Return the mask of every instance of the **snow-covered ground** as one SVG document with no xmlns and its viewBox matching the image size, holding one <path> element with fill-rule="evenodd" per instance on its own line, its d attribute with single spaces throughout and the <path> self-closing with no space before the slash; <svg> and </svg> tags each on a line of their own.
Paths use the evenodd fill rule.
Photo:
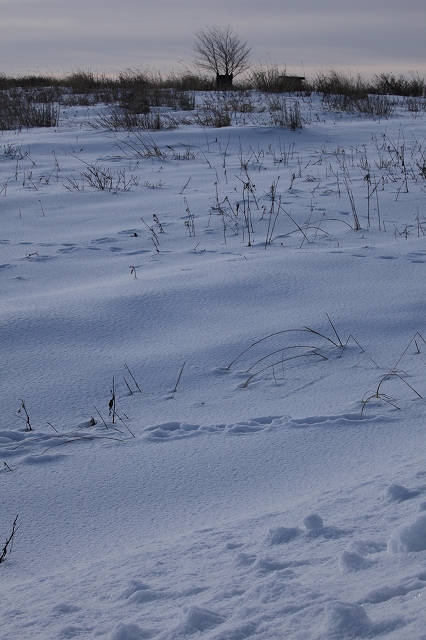
<svg viewBox="0 0 426 640">
<path fill-rule="evenodd" d="M 426 638 L 426 482 L 425 431 L 426 364 L 425 287 L 426 261 L 426 119 L 401 103 L 392 117 L 382 121 L 324 112 L 318 98 L 299 99 L 308 123 L 300 132 L 251 123 L 218 129 L 190 125 L 150 134 L 114 133 L 94 127 L 97 109 L 73 108 L 63 112 L 58 129 L 3 132 L 0 141 L 1 422 L 0 427 L 0 551 L 18 515 L 13 550 L 0 565 L 0 638 L 123 640 L 201 638 L 214 640 L 273 639 Z M 109 411 L 114 378 L 115 420 Z"/>
</svg>

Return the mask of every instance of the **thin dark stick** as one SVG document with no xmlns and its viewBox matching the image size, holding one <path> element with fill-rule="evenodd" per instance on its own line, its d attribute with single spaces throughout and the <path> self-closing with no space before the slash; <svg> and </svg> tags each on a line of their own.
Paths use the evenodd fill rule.
<svg viewBox="0 0 426 640">
<path fill-rule="evenodd" d="M 307 327 L 300 329 L 291 329 L 278 331 L 268 335 L 258 340 L 253 343 L 248 347 L 241 352 L 224 370 L 229 370 L 234 363 L 243 355 L 253 347 L 262 342 L 274 336 L 286 333 L 297 332 L 308 332 L 319 336 L 327 340 L 337 347 L 338 345 L 328 337 L 312 329 Z"/>
<path fill-rule="evenodd" d="M 188 185 L 191 180 L 191 177 L 190 177 L 184 186 L 179 193 L 181 195 L 184 191 Z"/>
<path fill-rule="evenodd" d="M 23 419 L 26 424 L 26 431 L 32 431 L 32 427 L 30 421 L 29 415 L 26 408 L 24 401 L 23 399 L 21 405 L 21 406 L 18 411 L 18 414 L 23 410 L 25 414 L 26 418 L 22 418 L 20 415 L 21 419 Z"/>
<path fill-rule="evenodd" d="M 114 377 L 113 375 L 112 382 L 112 387 L 111 394 L 112 394 L 111 398 L 109 402 L 109 415 L 113 414 L 112 415 L 112 422 L 114 425 L 114 420 L 116 404 L 115 393 L 115 384 Z"/>
<path fill-rule="evenodd" d="M 130 370 L 126 363 L 125 365 L 125 369 L 126 368 L 128 372 L 135 384 L 140 393 L 142 393 L 142 392 L 138 384 Z"/>
<path fill-rule="evenodd" d="M 257 365 L 261 362 L 274 355 L 278 353 L 282 352 L 282 358 L 283 356 L 283 352 L 292 349 L 306 349 L 317 350 L 318 347 L 311 345 L 291 345 L 293 346 L 284 347 L 276 350 L 266 355 L 259 359 L 248 368 L 245 372 L 248 373 Z"/>
<path fill-rule="evenodd" d="M 123 379 L 130 393 L 130 395 L 133 395 L 133 392 L 130 387 L 128 383 L 124 377 L 123 378 Z"/>
<path fill-rule="evenodd" d="M 254 377 L 267 370 L 273 367 L 281 364 L 288 361 L 293 360 L 304 357 L 317 356 L 321 357 L 323 360 L 327 360 L 329 358 L 316 351 L 311 352 L 313 353 L 307 353 L 301 354 L 284 359 L 283 358 L 279 361 L 273 363 L 261 369 L 252 375 L 247 379 L 243 385 L 243 388 L 247 388 L 248 384 Z"/>
<path fill-rule="evenodd" d="M 181 376 L 183 372 L 183 370 L 185 366 L 185 362 L 184 362 L 180 371 L 176 384 L 172 393 L 173 395 L 176 392 L 180 381 Z"/>
<path fill-rule="evenodd" d="M 9 553 L 11 553 L 13 546 L 13 539 L 16 532 L 19 528 L 20 525 L 16 526 L 18 515 L 17 515 L 13 523 L 12 527 L 12 531 L 10 535 L 6 540 L 5 544 L 0 554 L 0 564 L 4 561 L 7 554 L 9 545 L 11 545 L 10 550 L 9 548 Z"/>
<path fill-rule="evenodd" d="M 109 428 L 106 423 L 101 414 L 95 405 L 94 406 L 94 407 L 96 411 L 101 419 L 106 429 L 108 429 Z"/>
<path fill-rule="evenodd" d="M 326 314 L 328 319 L 338 340 L 339 342 L 339 346 L 341 346 L 342 348 L 343 345 L 339 336 L 327 312 Z"/>
<path fill-rule="evenodd" d="M 365 353 L 365 351 L 361 346 L 358 341 L 354 338 L 352 334 L 350 334 L 347 339 L 339 356 L 339 358 L 342 356 L 348 344 L 350 339 L 354 340 L 354 341 L 358 346 L 361 350 L 362 353 Z"/>
<path fill-rule="evenodd" d="M 121 442 L 124 442 L 124 440 L 111 436 L 78 436 L 71 438 L 51 446 L 45 449 L 41 454 L 42 455 L 51 449 L 67 444 L 87 440 L 91 441 L 99 439 L 106 439 L 113 440 Z"/>
<path fill-rule="evenodd" d="M 117 417 L 123 424 L 132 436 L 133 438 L 137 438 L 136 437 L 133 432 L 132 432 L 128 426 L 120 416 L 114 411 L 114 413 Z"/>
</svg>

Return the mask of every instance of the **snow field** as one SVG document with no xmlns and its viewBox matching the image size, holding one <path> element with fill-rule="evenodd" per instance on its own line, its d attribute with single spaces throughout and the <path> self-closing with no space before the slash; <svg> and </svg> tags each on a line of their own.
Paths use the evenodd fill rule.
<svg viewBox="0 0 426 640">
<path fill-rule="evenodd" d="M 274 639 L 424 638 L 426 569 L 424 426 L 425 369 L 424 274 L 426 259 L 424 204 L 424 121 L 402 111 L 386 122 L 334 117 L 312 98 L 317 117 L 299 133 L 261 126 L 235 126 L 218 130 L 189 127 L 151 135 L 164 157 L 148 158 L 127 152 L 134 135 L 91 128 L 91 111 L 69 110 L 56 131 L 3 132 L 0 148 L 0 212 L 2 223 L 0 257 L 2 371 L 0 536 L 6 538 L 17 513 L 21 524 L 12 552 L 1 566 L 1 638 L 103 638 L 114 640 L 209 638 L 217 640 Z M 135 177 L 129 189 L 95 190 L 83 176 L 88 164 Z M 34 430 L 28 431 L 17 412 L 24 400 Z M 362 230 L 355 232 L 349 193 L 353 195 Z M 107 413 L 114 376 L 116 419 Z M 243 212 L 251 215 L 251 246 Z"/>
</svg>

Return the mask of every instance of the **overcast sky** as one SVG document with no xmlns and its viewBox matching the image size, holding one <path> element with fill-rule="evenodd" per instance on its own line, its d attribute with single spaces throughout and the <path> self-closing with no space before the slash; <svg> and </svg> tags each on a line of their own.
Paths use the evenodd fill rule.
<svg viewBox="0 0 426 640">
<path fill-rule="evenodd" d="M 78 69 L 107 73 L 131 68 L 179 71 L 192 63 L 192 46 L 194 32 L 207 25 L 232 26 L 235 32 L 252 47 L 251 59 L 254 64 L 270 60 L 285 68 L 289 72 L 304 75 L 331 68 L 365 73 L 417 71 L 426 76 L 426 0 L 0 0 L 0 72 L 9 75 L 32 73 L 66 73 Z"/>
</svg>

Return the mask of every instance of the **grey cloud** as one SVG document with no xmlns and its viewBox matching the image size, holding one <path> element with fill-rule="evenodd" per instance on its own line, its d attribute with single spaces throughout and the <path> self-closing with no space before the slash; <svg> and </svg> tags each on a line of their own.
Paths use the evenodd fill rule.
<svg viewBox="0 0 426 640">
<path fill-rule="evenodd" d="M 36 70 L 65 72 L 78 67 L 106 71 L 128 67 L 178 68 L 180 59 L 190 63 L 192 59 L 191 47 L 194 32 L 206 24 L 232 24 L 237 33 L 251 45 L 253 63 L 270 59 L 299 72 L 302 59 L 308 71 L 321 67 L 350 68 L 358 70 L 392 70 L 396 72 L 413 69 L 426 73 L 426 47 L 424 35 L 424 1 L 410 0 L 403 3 L 391 0 L 255 0 L 132 0 L 78 0 L 0 0 L 0 49 L 1 71 L 8 73 L 23 73 Z"/>
</svg>

